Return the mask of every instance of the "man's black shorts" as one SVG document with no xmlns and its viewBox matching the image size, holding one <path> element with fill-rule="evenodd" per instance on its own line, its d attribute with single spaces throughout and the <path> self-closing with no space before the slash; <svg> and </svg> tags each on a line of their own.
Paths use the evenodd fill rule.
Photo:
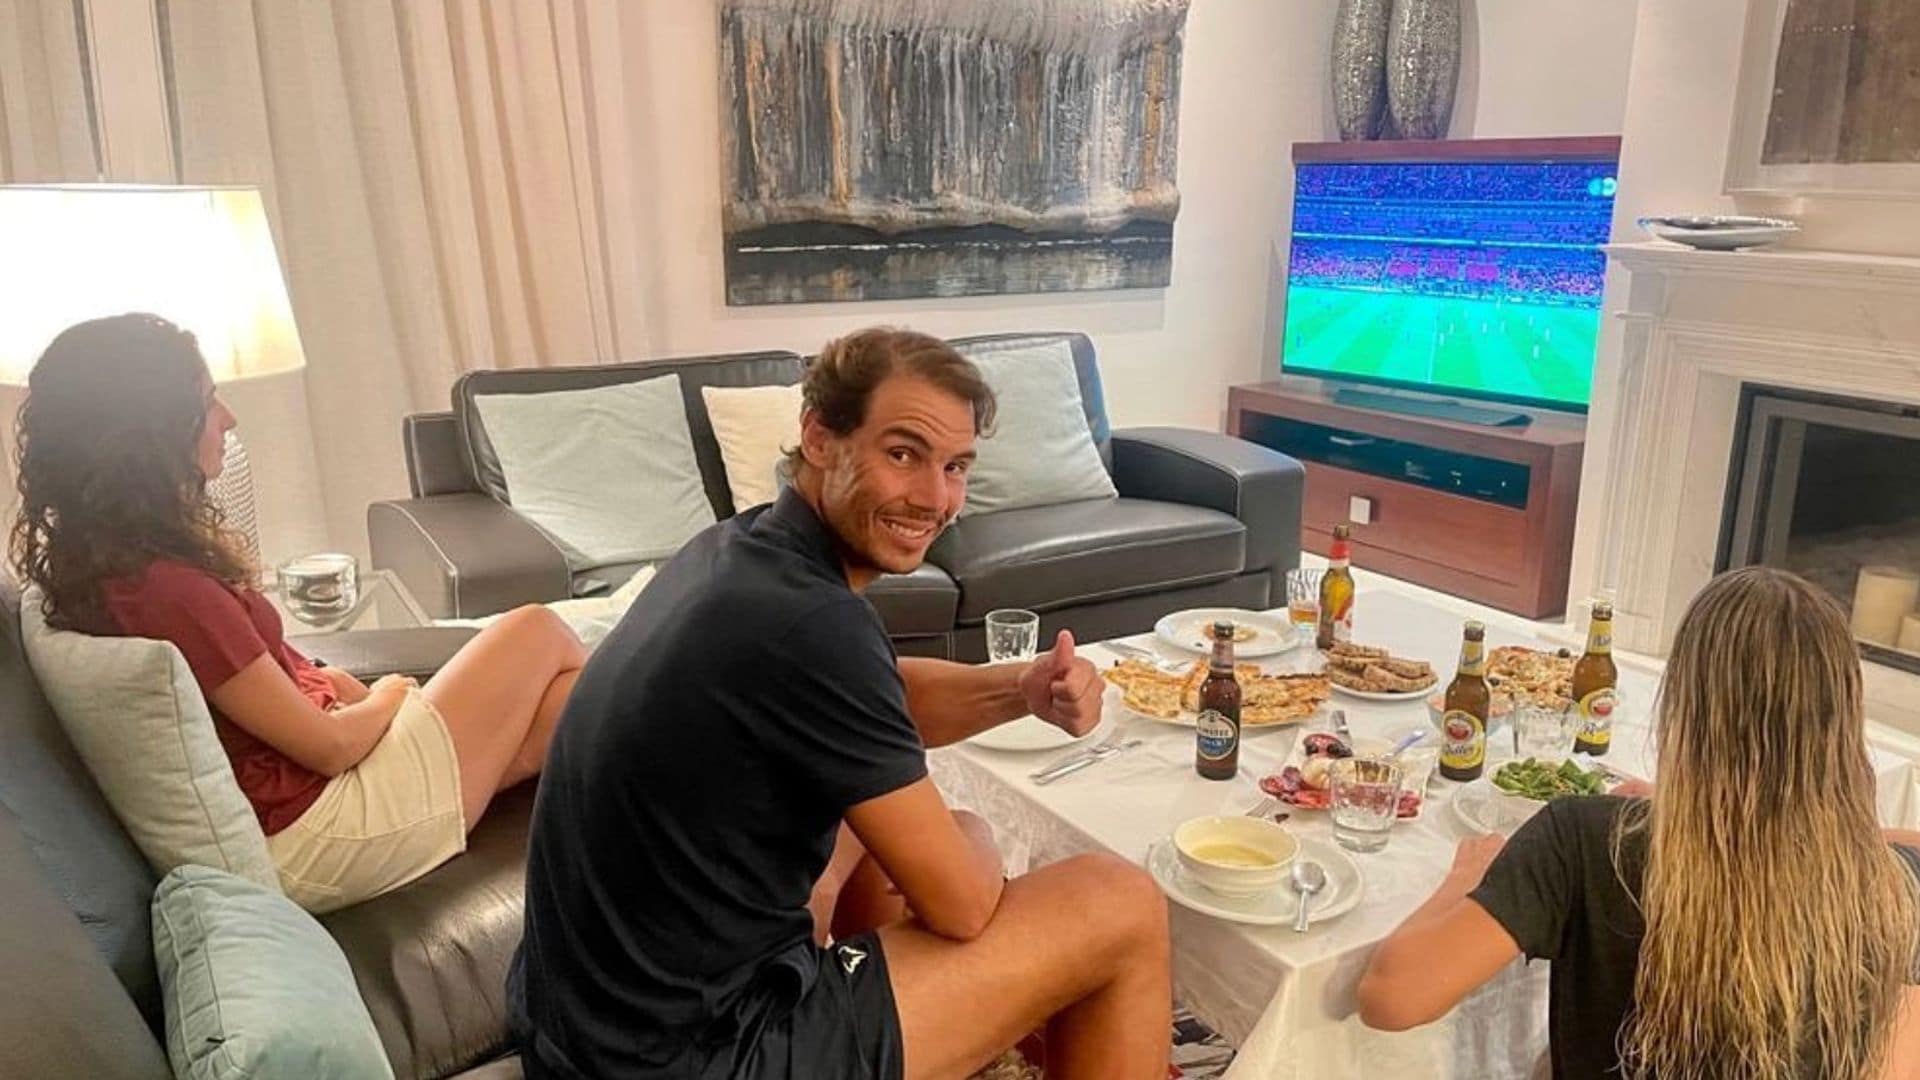
<svg viewBox="0 0 1920 1080">
<path fill-rule="evenodd" d="M 884 954 L 878 936 L 870 931 L 813 951 L 817 961 L 809 986 L 803 972 L 792 971 L 785 994 L 774 992 L 763 999 L 764 1013 L 746 1020 L 733 1053 L 715 1055 L 715 1066 L 732 1057 L 733 1071 L 720 1074 L 738 1080 L 902 1080 L 903 1055 L 900 1025 Z M 791 1008 L 780 1011 L 786 1000 L 792 1000 Z"/>
</svg>

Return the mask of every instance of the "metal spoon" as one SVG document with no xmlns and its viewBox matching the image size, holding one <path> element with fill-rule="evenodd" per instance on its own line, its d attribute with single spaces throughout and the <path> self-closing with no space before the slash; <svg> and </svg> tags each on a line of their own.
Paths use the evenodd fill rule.
<svg viewBox="0 0 1920 1080">
<path fill-rule="evenodd" d="M 1294 932 L 1303 933 L 1308 930 L 1308 904 L 1311 897 L 1326 887 L 1326 875 L 1321 866 L 1313 861 L 1295 862 L 1291 869 L 1290 878 L 1291 887 L 1301 896 L 1293 926 Z"/>
</svg>

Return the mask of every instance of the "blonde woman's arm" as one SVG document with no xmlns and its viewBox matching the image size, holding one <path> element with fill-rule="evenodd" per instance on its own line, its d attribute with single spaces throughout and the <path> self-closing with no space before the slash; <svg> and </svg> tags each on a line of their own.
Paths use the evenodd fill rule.
<svg viewBox="0 0 1920 1080">
<path fill-rule="evenodd" d="M 1376 1029 L 1398 1031 L 1428 1023 L 1445 1015 L 1468 994 L 1486 982 L 1520 954 L 1520 947 L 1505 927 L 1469 896 L 1504 845 L 1499 837 L 1475 837 L 1461 841 L 1449 873 L 1432 896 L 1376 948 L 1356 993 L 1361 1021 Z"/>
<path fill-rule="evenodd" d="M 326 712 L 304 695 L 268 653 L 263 653 L 214 690 L 208 699 L 227 719 L 306 768 L 327 776 L 336 776 L 358 764 L 383 737 L 414 681 L 402 676 L 387 676 L 377 681 L 361 701 Z"/>
</svg>

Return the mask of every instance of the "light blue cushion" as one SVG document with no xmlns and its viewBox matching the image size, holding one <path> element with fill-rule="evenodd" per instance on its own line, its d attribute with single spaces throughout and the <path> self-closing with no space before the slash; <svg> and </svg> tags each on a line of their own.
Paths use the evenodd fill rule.
<svg viewBox="0 0 1920 1080">
<path fill-rule="evenodd" d="M 153 938 L 164 1001 L 167 1050 L 175 1076 L 184 1080 L 364 1080 L 394 1076 L 343 953 L 318 921 L 283 895 L 223 871 L 188 864 L 172 871 L 161 881 L 152 901 Z"/>
<path fill-rule="evenodd" d="M 480 395 L 474 402 L 500 465 L 511 505 L 559 543 L 573 571 L 666 558 L 715 519 L 695 456 L 678 374 L 579 390 Z"/>
<path fill-rule="evenodd" d="M 1085 417 L 1070 345 L 1062 340 L 1017 347 L 985 347 L 968 355 L 995 393 L 999 407 L 994 432 L 977 443 L 978 458 L 970 472 L 964 515 L 1091 499 L 1117 497 L 1117 492 L 1101 461 Z"/>
</svg>

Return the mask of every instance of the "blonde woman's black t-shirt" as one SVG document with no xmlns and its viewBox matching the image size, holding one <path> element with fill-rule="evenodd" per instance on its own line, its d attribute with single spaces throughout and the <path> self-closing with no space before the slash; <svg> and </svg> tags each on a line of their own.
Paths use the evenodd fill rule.
<svg viewBox="0 0 1920 1080">
<path fill-rule="evenodd" d="M 1634 980 L 1645 926 L 1637 901 L 1644 874 L 1645 833 L 1629 837 L 1617 871 L 1612 850 L 1614 824 L 1629 800 L 1599 796 L 1563 798 L 1548 804 L 1514 835 L 1470 896 L 1510 933 L 1528 959 L 1551 960 L 1550 1049 L 1554 1080 L 1619 1080 L 1617 1044 L 1620 1029 L 1632 1008 Z M 1920 852 L 1895 846 L 1905 866 L 1920 880 Z M 1920 958 L 1916 958 L 1916 982 L 1920 982 Z"/>
</svg>

